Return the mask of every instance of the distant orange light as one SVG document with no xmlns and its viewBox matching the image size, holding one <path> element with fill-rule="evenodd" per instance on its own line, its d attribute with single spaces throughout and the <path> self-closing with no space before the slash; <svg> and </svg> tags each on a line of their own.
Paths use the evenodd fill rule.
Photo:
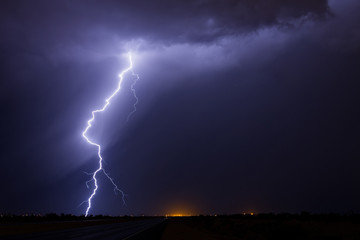
<svg viewBox="0 0 360 240">
<path fill-rule="evenodd" d="M 192 203 L 181 201 L 180 200 L 176 202 L 169 203 L 169 205 L 165 206 L 165 210 L 164 213 L 166 217 L 184 217 L 193 216 L 195 215 L 197 211 L 194 208 Z"/>
<path fill-rule="evenodd" d="M 246 213 L 246 212 L 241 213 L 244 215 L 249 215 L 254 216 L 255 214 L 256 213 L 250 212 Z"/>
<path fill-rule="evenodd" d="M 164 216 L 169 217 L 185 217 L 192 216 L 190 214 L 176 213 L 172 214 L 167 214 Z"/>
</svg>

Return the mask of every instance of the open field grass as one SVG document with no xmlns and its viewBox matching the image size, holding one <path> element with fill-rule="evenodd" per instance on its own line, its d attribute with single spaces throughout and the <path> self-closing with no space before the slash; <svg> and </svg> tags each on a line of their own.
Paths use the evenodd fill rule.
<svg viewBox="0 0 360 240">
<path fill-rule="evenodd" d="M 201 239 L 214 240 L 212 239 L 227 240 L 242 239 L 247 240 L 258 239 L 262 240 L 273 239 L 293 239 L 298 240 L 302 239 L 321 240 L 360 240 L 360 215 L 338 215 L 334 214 L 322 215 L 300 214 L 301 215 L 281 214 L 260 214 L 258 215 L 201 216 L 181 217 L 168 217 L 164 224 L 142 234 L 140 239 L 155 239 L 149 238 L 151 232 L 155 232 L 151 236 L 157 236 L 156 239 L 169 240 L 177 240 L 184 239 L 188 240 L 197 239 Z M 32 216 L 28 217 L 15 216 L 4 218 L 0 221 L 0 237 L 13 236 L 36 233 L 50 232 L 58 230 L 73 229 L 84 227 L 97 227 L 102 225 L 150 219 L 154 217 L 107 217 L 102 216 L 85 218 L 82 216 L 54 216 L 36 217 Z"/>
<path fill-rule="evenodd" d="M 308 217 L 309 218 L 284 217 L 249 217 L 245 218 L 239 217 L 212 217 L 197 217 L 171 218 L 168 223 L 163 233 L 162 240 L 193 239 L 230 239 L 246 239 L 244 240 L 257 239 L 263 240 L 268 239 L 289 239 L 333 240 L 351 240 L 360 239 L 360 224 L 359 219 L 322 217 L 324 218 Z"/>
<path fill-rule="evenodd" d="M 0 222 L 0 236 L 11 236 L 25 234 L 37 233 L 68 229 L 76 228 L 109 224 L 124 222 L 141 220 L 145 218 L 141 217 L 123 217 L 113 218 L 107 217 L 91 218 L 75 217 L 75 216 L 67 219 L 64 217 L 27 217 L 16 217 L 8 218 L 6 222 L 4 220 Z"/>
</svg>

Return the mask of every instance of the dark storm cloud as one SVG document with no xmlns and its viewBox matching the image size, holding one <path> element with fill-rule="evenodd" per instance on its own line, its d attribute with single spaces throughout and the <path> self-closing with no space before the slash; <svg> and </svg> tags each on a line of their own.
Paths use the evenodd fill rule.
<svg viewBox="0 0 360 240">
<path fill-rule="evenodd" d="M 80 58 L 83 61 L 90 61 L 98 56 L 107 57 L 115 51 L 124 51 L 124 43 L 133 40 L 143 39 L 148 42 L 164 44 L 189 43 L 207 43 L 231 35 L 250 32 L 269 26 L 275 25 L 282 26 L 292 24 L 294 20 L 304 17 L 308 19 L 325 17 L 329 11 L 327 1 L 282 1 L 276 0 L 268 1 L 263 0 L 259 1 L 229 1 L 225 4 L 221 1 L 77 1 L 9 1 L 1 3 L 0 13 L 0 31 L 1 35 L 0 44 L 2 55 L 0 60 L 2 64 L 8 71 L 17 72 L 17 79 L 23 79 L 33 74 L 40 65 L 53 64 L 63 60 L 70 62 Z M 4 86 L 13 85 L 12 81 L 3 81 Z M 21 72 L 14 70 L 21 68 Z"/>
<path fill-rule="evenodd" d="M 93 150 L 83 142 L 80 135 L 90 111 L 101 104 L 112 89 L 120 69 L 127 64 L 119 55 L 133 47 L 136 70 L 141 76 L 137 89 L 140 100 L 137 113 L 124 128 L 124 122 L 133 102 L 127 84 L 111 110 L 98 118 L 94 136 L 104 144 L 104 156 L 111 174 L 128 195 L 128 208 L 121 210 L 119 198 L 113 196 L 111 187 L 101 178 L 103 192 L 95 199 L 94 213 L 164 213 L 164 207 L 177 202 L 205 213 L 242 211 L 252 207 L 262 211 L 316 210 L 343 211 L 356 208 L 360 196 L 353 190 L 358 188 L 355 175 L 359 166 L 356 150 L 358 127 L 357 94 L 359 74 L 359 24 L 356 4 L 350 1 L 289 1 L 271 0 L 243 1 L 2 1 L 0 9 L 0 78 L 1 108 L 5 114 L 1 118 L 1 145 L 3 149 L 1 182 L 12 183 L 2 187 L 6 197 L 0 199 L 1 211 L 58 211 L 82 213 L 83 208 L 75 208 L 89 193 L 84 183 L 88 178 L 81 171 L 91 172 L 97 166 Z M 333 204 L 328 198 L 334 199 L 342 204 Z"/>
<path fill-rule="evenodd" d="M 49 44 L 76 44 L 79 40 L 83 41 L 100 40 L 100 36 L 96 39 L 91 39 L 96 31 L 99 35 L 108 31 L 124 40 L 136 38 L 148 38 L 168 42 L 187 42 L 191 41 L 206 42 L 228 34 L 237 34 L 268 26 L 286 24 L 295 19 L 303 17 L 318 18 L 326 16 L 329 12 L 327 0 L 313 1 L 284 1 L 278 0 L 236 1 L 232 0 L 226 1 L 219 1 L 214 0 L 210 1 L 75 1 L 57 1 L 53 2 L 45 1 L 14 1 L 3 3 L 1 10 L 2 42 L 11 41 L 15 44 L 27 42 L 33 45 L 35 40 L 38 47 L 43 47 Z"/>
<path fill-rule="evenodd" d="M 221 1 L 74 1 L 19 1 L 3 2 L 0 11 L 0 31 L 1 35 L 0 44 L 2 55 L 0 60 L 3 66 L 4 72 L 9 71 L 15 74 L 13 79 L 1 82 L 3 90 L 7 87 L 16 88 L 16 82 L 22 79 L 28 83 L 25 79 L 36 73 L 36 69 L 49 64 L 53 65 L 59 62 L 93 61 L 115 55 L 119 52 L 127 51 L 131 48 L 149 48 L 153 49 L 164 44 L 169 46 L 179 43 L 190 44 L 194 43 L 205 44 L 230 36 L 252 32 L 270 26 L 289 27 L 297 18 L 303 21 L 322 18 L 329 13 L 327 1 L 282 1 L 276 0 L 268 1 L 261 0 L 257 1 L 229 1 L 225 4 Z M 139 44 L 139 40 L 146 44 Z M 2 96 L 8 95 L 4 91 Z"/>
<path fill-rule="evenodd" d="M 242 33 L 255 30 L 259 28 L 273 25 L 280 24 L 282 20 L 293 20 L 304 16 L 323 17 L 328 14 L 328 8 L 327 1 L 270 1 L 225 1 L 227 2 L 212 0 L 214 1 L 164 1 L 146 2 L 142 1 L 116 2 L 109 3 L 106 7 L 112 7 L 117 11 L 123 13 L 122 18 L 109 20 L 104 20 L 111 25 L 115 24 L 112 29 L 116 32 L 122 19 L 127 19 L 130 23 L 130 28 L 127 27 L 131 37 L 146 37 L 166 42 L 208 42 L 225 35 Z"/>
</svg>

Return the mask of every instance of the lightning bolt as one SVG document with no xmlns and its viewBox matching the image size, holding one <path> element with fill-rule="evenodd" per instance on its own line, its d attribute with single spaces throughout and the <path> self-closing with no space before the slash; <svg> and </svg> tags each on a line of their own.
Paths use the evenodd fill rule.
<svg viewBox="0 0 360 240">
<path fill-rule="evenodd" d="M 136 94 L 135 88 L 134 87 L 137 82 L 139 79 L 139 75 L 134 73 L 133 71 L 132 74 L 134 77 L 135 75 L 135 79 L 130 88 L 132 92 L 134 97 L 136 100 L 134 104 L 133 105 L 133 109 L 129 114 L 127 117 L 127 122 L 128 122 L 131 116 L 135 113 L 137 109 L 136 106 L 139 100 Z"/>
<path fill-rule="evenodd" d="M 125 205 L 125 193 L 117 186 L 113 180 L 105 170 L 103 167 L 103 159 L 101 155 L 101 145 L 89 139 L 90 138 L 86 135 L 88 131 L 92 126 L 92 124 L 95 119 L 95 114 L 100 112 L 104 112 L 110 104 L 111 99 L 120 91 L 124 76 L 127 72 L 131 72 L 135 79 L 131 86 L 131 90 L 136 100 L 136 101 L 133 105 L 133 111 L 128 115 L 127 120 L 128 121 L 132 114 L 136 113 L 136 105 L 138 102 L 138 98 L 135 91 L 134 87 L 136 83 L 139 78 L 138 74 L 136 74 L 132 71 L 133 65 L 131 51 L 128 54 L 129 63 L 129 67 L 122 71 L 119 75 L 119 81 L 118 85 L 116 89 L 109 97 L 105 99 L 105 103 L 101 109 L 97 109 L 92 111 L 92 116 L 87 122 L 87 126 L 82 133 L 82 137 L 90 144 L 97 148 L 97 153 L 99 161 L 99 165 L 98 169 L 94 172 L 88 175 L 92 175 L 92 179 L 86 182 L 86 186 L 89 188 L 88 183 L 94 181 L 94 188 L 92 193 L 86 202 L 87 202 L 88 206 L 86 210 L 85 216 L 87 217 L 91 208 L 92 204 L 91 202 L 96 193 L 99 188 L 97 178 L 97 174 L 101 172 L 107 177 L 114 187 L 114 193 L 120 192 L 122 195 L 122 200 Z"/>
</svg>

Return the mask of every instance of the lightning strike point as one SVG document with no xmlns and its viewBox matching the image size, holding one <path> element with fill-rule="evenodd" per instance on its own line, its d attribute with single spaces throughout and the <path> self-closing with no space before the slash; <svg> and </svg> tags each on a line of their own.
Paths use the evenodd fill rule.
<svg viewBox="0 0 360 240">
<path fill-rule="evenodd" d="M 116 89 L 109 97 L 105 99 L 105 103 L 101 109 L 93 110 L 91 114 L 92 116 L 87 122 L 87 126 L 82 133 L 82 137 L 91 145 L 95 146 L 97 149 L 97 153 L 99 161 L 99 166 L 96 171 L 88 175 L 92 175 L 92 179 L 85 182 L 88 189 L 89 187 L 88 183 L 94 181 L 94 187 L 93 191 L 88 200 L 82 203 L 88 202 L 88 206 L 85 213 L 85 217 L 87 217 L 91 208 L 92 200 L 96 193 L 99 187 L 97 180 L 97 174 L 101 172 L 106 176 L 114 187 L 114 192 L 116 193 L 120 192 L 122 196 L 123 205 L 125 205 L 125 198 L 126 194 L 120 189 L 118 187 L 113 180 L 105 170 L 103 167 L 103 159 L 101 153 L 101 145 L 89 139 L 87 135 L 88 130 L 92 127 L 92 124 L 95 119 L 95 114 L 101 112 L 105 111 L 109 105 L 112 98 L 120 91 L 122 82 L 123 82 L 124 76 L 127 72 L 131 72 L 135 79 L 131 86 L 131 90 L 136 100 L 133 106 L 133 111 L 128 115 L 127 120 L 128 121 L 132 114 L 136 112 L 136 105 L 138 102 L 138 98 L 135 91 L 134 87 L 136 83 L 139 78 L 138 74 L 136 74 L 132 71 L 133 65 L 131 53 L 132 52 L 128 52 L 129 66 L 119 74 L 119 81 L 118 85 Z"/>
</svg>

